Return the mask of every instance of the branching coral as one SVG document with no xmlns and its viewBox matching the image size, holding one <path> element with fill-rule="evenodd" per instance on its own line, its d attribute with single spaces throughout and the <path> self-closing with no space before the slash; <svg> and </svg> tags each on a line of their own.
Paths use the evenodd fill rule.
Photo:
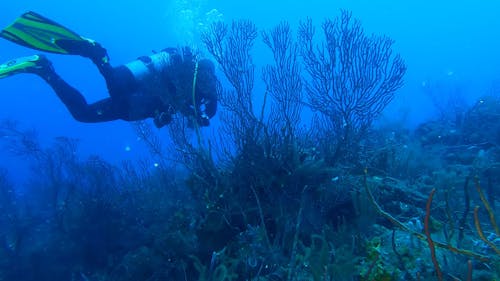
<svg viewBox="0 0 500 281">
<path fill-rule="evenodd" d="M 315 30 L 310 19 L 300 24 L 299 33 L 299 39 L 305 68 L 310 78 L 306 84 L 306 90 L 312 109 L 321 112 L 333 126 L 335 132 L 336 147 L 332 147 L 333 160 L 343 159 L 350 149 L 355 151 L 357 142 L 364 136 L 372 123 L 392 100 L 396 92 L 403 84 L 403 78 L 406 71 L 406 67 L 403 60 L 399 55 L 393 56 L 392 51 L 393 40 L 387 37 L 373 36 L 366 36 L 360 22 L 351 18 L 351 13 L 342 10 L 340 17 L 333 20 L 325 20 L 322 26 L 325 42 L 317 47 L 314 43 Z"/>
</svg>

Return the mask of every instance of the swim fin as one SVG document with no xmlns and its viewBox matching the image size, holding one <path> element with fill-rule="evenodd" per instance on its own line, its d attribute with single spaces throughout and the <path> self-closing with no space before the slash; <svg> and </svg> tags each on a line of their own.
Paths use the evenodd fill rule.
<svg viewBox="0 0 500 281">
<path fill-rule="evenodd" d="M 18 18 L 10 25 L 0 32 L 0 36 L 15 43 L 29 48 L 53 53 L 62 54 L 80 55 L 88 57 L 96 50 L 91 50 L 98 44 L 92 40 L 83 37 L 69 29 L 35 12 L 29 11 Z"/>
<path fill-rule="evenodd" d="M 0 64 L 0 79 L 16 74 L 21 73 L 36 73 L 40 74 L 47 70 L 51 69 L 52 65 L 43 55 L 33 55 L 31 56 L 23 57 L 11 60 L 3 64 Z"/>
</svg>

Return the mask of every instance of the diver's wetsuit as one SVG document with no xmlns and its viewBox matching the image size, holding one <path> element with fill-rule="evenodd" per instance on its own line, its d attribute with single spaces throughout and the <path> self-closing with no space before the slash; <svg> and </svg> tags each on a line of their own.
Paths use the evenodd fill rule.
<svg viewBox="0 0 500 281">
<path fill-rule="evenodd" d="M 117 67 L 112 67 L 105 59 L 105 63 L 102 59 L 92 59 L 105 79 L 108 89 L 110 97 L 101 100 L 89 105 L 81 93 L 65 81 L 50 66 L 50 71 L 45 71 L 40 75 L 52 88 L 76 120 L 89 123 L 109 121 L 120 119 L 128 121 L 142 120 L 148 118 L 154 118 L 154 122 L 157 127 L 161 127 L 167 124 L 171 121 L 171 115 L 177 111 L 187 115 L 189 110 L 189 105 L 183 104 L 180 109 L 178 105 L 168 104 L 158 95 L 153 95 L 141 92 L 143 86 L 134 75 L 130 68 L 125 65 Z M 198 113 L 197 120 L 198 124 L 202 126 L 208 126 L 208 119 L 215 115 L 217 103 L 215 92 L 215 82 L 207 90 L 197 86 L 196 95 L 196 103 L 199 105 L 204 104 L 204 111 L 200 106 L 195 110 L 190 110 Z M 166 87 L 168 94 L 175 95 L 175 88 L 170 81 L 166 81 L 171 87 Z M 145 56 L 142 60 L 148 60 Z M 147 65 L 147 61 L 143 62 Z"/>
</svg>

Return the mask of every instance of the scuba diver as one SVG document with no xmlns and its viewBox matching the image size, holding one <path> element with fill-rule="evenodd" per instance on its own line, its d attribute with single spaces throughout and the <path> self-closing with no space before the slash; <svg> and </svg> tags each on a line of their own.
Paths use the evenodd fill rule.
<svg viewBox="0 0 500 281">
<path fill-rule="evenodd" d="M 19 73 L 29 73 L 36 74 L 48 83 L 76 120 L 89 123 L 119 120 L 133 121 L 153 118 L 155 126 L 159 128 L 171 122 L 174 114 L 179 112 L 188 118 L 190 126 L 208 126 L 210 119 L 216 114 L 217 105 L 215 67 L 211 61 L 206 59 L 197 60 L 189 48 L 169 48 L 149 56 L 144 56 L 122 66 L 112 67 L 106 50 L 99 43 L 79 35 L 65 27 L 45 17 L 31 11 L 22 15 L 9 26 L 1 31 L 0 36 L 15 43 L 33 49 L 59 54 L 77 55 L 88 58 L 94 63 L 105 79 L 109 94 L 108 98 L 89 104 L 81 93 L 66 82 L 56 73 L 50 61 L 42 54 L 15 59 L 0 65 L 0 79 Z"/>
</svg>

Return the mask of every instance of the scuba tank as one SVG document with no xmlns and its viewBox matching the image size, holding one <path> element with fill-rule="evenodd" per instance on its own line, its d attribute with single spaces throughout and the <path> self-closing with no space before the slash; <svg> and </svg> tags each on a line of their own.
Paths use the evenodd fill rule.
<svg viewBox="0 0 500 281">
<path fill-rule="evenodd" d="M 164 51 L 148 56 L 142 56 L 135 60 L 124 65 L 132 72 L 135 79 L 140 82 L 145 80 L 148 76 L 158 74 L 156 73 L 161 73 L 164 69 L 170 65 L 170 54 Z"/>
</svg>

